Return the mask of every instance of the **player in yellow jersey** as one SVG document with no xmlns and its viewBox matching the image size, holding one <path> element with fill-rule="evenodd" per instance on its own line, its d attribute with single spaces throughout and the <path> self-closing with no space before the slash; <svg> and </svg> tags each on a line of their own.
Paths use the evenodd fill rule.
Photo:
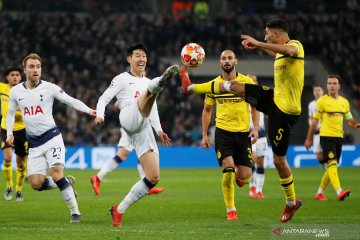
<svg viewBox="0 0 360 240">
<path fill-rule="evenodd" d="M 3 168 L 4 175 L 6 182 L 7 187 L 4 196 L 5 200 L 11 200 L 12 198 L 13 187 L 12 166 L 12 146 L 6 143 L 7 132 L 6 123 L 6 118 L 8 110 L 8 105 L 10 89 L 21 81 L 21 69 L 17 67 L 9 67 L 5 73 L 6 79 L 8 83 L 0 83 L 1 109 L 2 118 L 1 123 L 1 147 L 3 151 L 3 155 L 4 159 Z M 22 188 L 25 178 L 25 174 L 26 158 L 28 154 L 28 143 L 26 137 L 25 131 L 25 127 L 24 123 L 22 119 L 20 109 L 16 113 L 14 129 L 14 133 L 15 141 L 14 141 L 17 166 L 16 175 L 16 201 L 23 201 L 23 197 Z"/>
<path fill-rule="evenodd" d="M 360 129 L 360 124 L 354 120 L 350 111 L 350 106 L 348 100 L 339 95 L 340 85 L 340 76 L 336 75 L 329 75 L 327 79 L 327 87 L 328 93 L 317 100 L 316 107 L 317 111 L 315 113 L 305 141 L 305 147 L 309 150 L 313 143 L 313 136 L 319 121 L 321 121 L 320 132 L 320 143 L 323 153 L 323 160 L 327 160 L 327 168 L 322 178 L 319 189 L 315 197 L 319 194 L 322 194 L 331 181 L 340 202 L 350 195 L 350 190 L 343 190 L 341 187 L 337 167 L 342 152 L 343 132 L 343 121 L 344 117 L 350 127 Z"/>
<path fill-rule="evenodd" d="M 285 194 L 286 204 L 283 212 L 280 217 L 280 222 L 287 222 L 292 218 L 298 208 L 302 205 L 302 201 L 295 197 L 295 189 L 291 170 L 286 159 L 286 155 L 292 128 L 301 113 L 301 98 L 304 82 L 304 50 L 302 44 L 296 40 L 290 40 L 288 33 L 289 29 L 287 21 L 280 19 L 270 21 L 266 24 L 265 33 L 265 38 L 266 42 L 259 41 L 247 35 L 241 35 L 243 45 L 247 50 L 256 49 L 262 50 L 275 58 L 274 67 L 274 89 L 264 86 L 242 83 L 235 81 L 217 82 L 209 82 L 201 84 L 192 84 L 184 66 L 179 73 L 182 84 L 182 89 L 185 94 L 195 93 L 200 94 L 212 93 L 216 94 L 223 93 L 232 93 L 242 97 L 259 111 L 268 115 L 268 132 L 269 140 L 272 145 L 274 159 L 274 163 L 278 171 L 281 185 Z"/>
<path fill-rule="evenodd" d="M 255 108 L 251 108 L 253 121 L 255 126 L 253 131 L 249 134 L 250 124 L 250 117 L 249 104 L 244 101 L 244 99 L 231 93 L 226 94 L 206 94 L 202 116 L 202 131 L 203 135 L 202 142 L 203 147 L 208 150 L 210 145 L 210 142 L 207 134 L 209 125 L 211 120 L 213 104 L 216 104 L 216 120 L 215 143 L 215 149 L 218 161 L 223 173 L 222 178 L 222 189 L 227 212 L 227 220 L 238 220 L 237 214 L 234 202 L 235 195 L 234 184 L 235 179 L 239 186 L 243 186 L 243 184 L 248 182 L 251 177 L 252 170 L 251 145 L 251 136 L 253 136 L 253 142 L 256 142 L 258 135 L 258 125 L 259 115 Z M 222 70 L 222 74 L 214 79 L 213 82 L 223 82 L 233 80 L 244 83 L 255 84 L 252 79 L 236 71 L 235 67 L 239 61 L 232 50 L 226 50 L 221 53 L 219 61 Z M 235 167 L 237 168 L 236 174 Z"/>
</svg>

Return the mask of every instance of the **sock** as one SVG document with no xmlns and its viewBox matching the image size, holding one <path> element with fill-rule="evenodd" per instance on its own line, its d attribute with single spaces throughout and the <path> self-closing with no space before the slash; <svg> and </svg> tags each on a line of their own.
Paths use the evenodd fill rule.
<svg viewBox="0 0 360 240">
<path fill-rule="evenodd" d="M 256 187 L 256 169 L 254 164 L 253 163 L 252 170 L 252 174 L 251 179 L 249 185 L 250 188 L 255 187 Z"/>
<path fill-rule="evenodd" d="M 76 198 L 74 192 L 73 188 L 70 184 L 68 180 L 64 177 L 57 181 L 56 180 L 56 185 L 59 187 L 60 191 L 61 194 L 67 205 L 69 209 L 71 214 L 76 214 L 80 215 Z"/>
<path fill-rule="evenodd" d="M 289 177 L 284 179 L 280 179 L 280 182 L 282 187 L 285 194 L 286 202 L 287 205 L 291 207 L 295 205 L 296 204 L 295 197 L 295 190 L 294 186 L 293 177 L 291 174 Z"/>
<path fill-rule="evenodd" d="M 145 178 L 145 173 L 140 163 L 138 161 L 137 167 L 140 178 L 141 179 Z"/>
<path fill-rule="evenodd" d="M 264 169 L 265 168 L 257 168 L 256 173 L 256 192 L 259 193 L 257 192 L 262 192 L 263 187 L 265 178 Z"/>
<path fill-rule="evenodd" d="M 318 192 L 319 193 L 324 193 L 322 192 L 326 189 L 330 182 L 329 173 L 328 175 L 328 171 L 327 168 L 323 175 L 321 180 L 320 185 Z"/>
<path fill-rule="evenodd" d="M 100 180 L 102 181 L 105 176 L 106 175 L 111 172 L 123 161 L 119 156 L 115 155 L 113 158 L 107 161 L 98 173 L 97 175 Z"/>
<path fill-rule="evenodd" d="M 3 167 L 3 171 L 6 182 L 7 187 L 13 188 L 13 181 L 12 176 L 13 172 L 12 167 L 12 162 L 10 161 L 11 162 L 4 161 Z"/>
<path fill-rule="evenodd" d="M 46 177 L 41 188 L 39 189 L 38 190 L 38 191 L 47 190 L 51 190 L 58 187 L 57 185 L 51 177 Z"/>
<path fill-rule="evenodd" d="M 22 187 L 25 179 L 25 166 L 21 168 L 17 167 L 16 174 L 16 192 L 21 191 L 22 191 Z"/>
<path fill-rule="evenodd" d="M 150 182 L 147 178 L 143 178 L 133 185 L 133 186 L 129 192 L 125 197 L 121 203 L 119 205 L 117 210 L 118 212 L 123 214 L 126 210 L 128 208 L 133 204 L 138 201 L 147 194 L 148 190 L 156 186 Z"/>
<path fill-rule="evenodd" d="M 163 77 L 162 76 L 154 78 L 150 82 L 149 80 L 148 87 L 149 92 L 154 93 L 152 94 L 156 94 L 158 93 L 163 89 L 163 85 L 164 85 L 161 80 L 162 80 Z"/>
<path fill-rule="evenodd" d="M 220 94 L 219 85 L 221 83 L 216 83 L 212 81 L 211 81 L 209 82 L 208 82 L 200 84 L 194 84 L 194 93 L 201 94 Z"/>
<path fill-rule="evenodd" d="M 337 193 L 342 191 L 338 174 L 337 165 L 337 164 L 336 160 L 329 162 L 327 169 L 328 175 L 332 185 Z"/>
<path fill-rule="evenodd" d="M 235 169 L 232 167 L 228 167 L 223 170 L 222 181 L 222 188 L 224 199 L 225 205 L 228 210 L 236 208 L 235 207 L 234 201 L 235 195 L 234 183 L 235 177 Z"/>
</svg>

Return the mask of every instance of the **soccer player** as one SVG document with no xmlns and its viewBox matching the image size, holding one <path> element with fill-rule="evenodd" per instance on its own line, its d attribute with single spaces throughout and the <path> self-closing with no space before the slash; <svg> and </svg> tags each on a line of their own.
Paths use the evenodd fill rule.
<svg viewBox="0 0 360 240">
<path fill-rule="evenodd" d="M 259 136 L 256 142 L 252 146 L 252 159 L 253 163 L 252 172 L 252 176 L 249 185 L 250 189 L 249 193 L 249 197 L 253 199 L 260 199 L 264 198 L 262 191 L 265 179 L 264 159 L 267 152 L 268 146 L 264 118 L 264 114 L 261 112 L 259 112 L 259 129 L 258 134 Z M 253 79 L 254 83 L 258 85 L 257 76 L 253 74 L 246 75 L 252 79 Z M 250 129 L 253 129 L 253 123 L 251 120 L 250 125 Z"/>
<path fill-rule="evenodd" d="M 95 124 L 100 124 L 104 122 L 104 115 L 105 107 L 113 97 L 116 97 L 121 109 L 119 117 L 121 126 L 127 134 L 130 143 L 134 148 L 141 165 L 145 173 L 145 177 L 134 184 L 130 191 L 120 203 L 112 206 L 109 210 L 112 216 L 113 224 L 114 227 L 119 227 L 123 216 L 127 208 L 142 198 L 151 189 L 158 183 L 160 178 L 159 159 L 159 153 L 157 145 L 150 121 L 153 117 L 152 116 L 157 114 L 156 98 L 163 88 L 168 79 L 179 72 L 179 66 L 175 65 L 168 68 L 162 76 L 149 80 L 144 74 L 147 61 L 147 51 L 145 46 L 141 43 L 137 43 L 127 48 L 127 60 L 130 65 L 130 71 L 122 73 L 115 77 L 108 88 L 99 99 L 97 105 L 97 116 L 95 119 Z M 163 131 L 157 133 L 164 145 L 170 145 L 170 139 Z"/>
<path fill-rule="evenodd" d="M 187 94 L 195 93 L 200 94 L 212 93 L 216 94 L 223 93 L 232 93 L 245 98 L 245 101 L 256 107 L 256 109 L 268 115 L 268 133 L 270 144 L 271 142 L 274 158 L 274 163 L 280 177 L 280 182 L 285 194 L 286 202 L 284 210 L 280 217 L 280 222 L 286 222 L 291 220 L 297 209 L 302 205 L 302 201 L 295 196 L 295 190 L 292 172 L 287 162 L 286 157 L 292 127 L 296 122 L 301 112 L 301 98 L 304 82 L 304 50 L 302 45 L 299 41 L 290 39 L 288 33 L 289 29 L 287 21 L 280 19 L 270 21 L 266 24 L 265 33 L 265 38 L 266 42 L 259 41 L 247 35 L 241 35 L 243 45 L 247 50 L 258 49 L 262 50 L 275 58 L 274 67 L 274 90 L 270 89 L 269 87 L 242 83 L 235 81 L 217 82 L 209 82 L 201 84 L 192 84 L 187 74 L 186 68 L 182 67 L 180 74 L 183 92 Z"/>
<path fill-rule="evenodd" d="M 338 163 L 342 152 L 343 132 L 343 121 L 344 117 L 350 127 L 355 128 L 360 131 L 360 123 L 356 122 L 352 116 L 348 100 L 339 95 L 341 77 L 334 74 L 327 77 L 327 86 L 328 94 L 325 95 L 319 98 L 316 104 L 316 112 L 313 117 L 311 125 L 309 129 L 305 143 L 305 147 L 309 150 L 313 143 L 313 136 L 316 130 L 319 121 L 321 121 L 320 132 L 320 143 L 323 153 L 323 160 L 327 162 L 327 168 L 322 178 L 319 189 L 315 197 L 319 194 L 323 194 L 330 181 L 337 194 L 338 200 L 342 201 L 350 195 L 350 190 L 343 190 L 341 187 L 338 172 Z"/>
<path fill-rule="evenodd" d="M 222 188 L 227 214 L 227 220 L 238 220 L 237 214 L 234 202 L 235 197 L 234 180 L 242 187 L 244 183 L 248 183 L 251 177 L 252 162 L 251 159 L 251 136 L 253 136 L 253 142 L 256 142 L 258 135 L 258 114 L 255 108 L 251 109 L 253 119 L 255 123 L 253 131 L 249 134 L 250 122 L 250 112 L 249 105 L 242 98 L 231 93 L 221 95 L 217 94 L 207 94 L 205 97 L 204 106 L 202 114 L 202 144 L 205 149 L 209 150 L 210 142 L 207 133 L 211 118 L 213 105 L 216 104 L 216 120 L 215 143 L 215 150 L 219 164 L 222 169 Z M 222 82 L 235 79 L 236 81 L 244 83 L 254 84 L 252 79 L 236 71 L 236 67 L 238 60 L 232 50 L 226 50 L 221 53 L 219 62 L 222 69 L 222 74 L 214 79 L 213 82 Z M 235 174 L 235 168 L 237 168 L 237 172 Z"/>
<path fill-rule="evenodd" d="M 42 66 L 40 56 L 34 52 L 24 58 L 23 63 L 24 72 L 26 76 L 26 81 L 11 88 L 9 99 L 9 103 L 8 114 L 6 119 L 7 133 L 7 137 L 6 142 L 13 147 L 14 143 L 14 135 L 13 130 L 16 111 L 19 107 L 25 124 L 26 135 L 29 143 L 28 170 L 29 181 L 33 189 L 40 191 L 53 189 L 58 187 L 62 196 L 70 211 L 71 217 L 70 223 L 77 223 L 81 221 L 81 217 L 73 185 L 74 181 L 73 177 L 64 178 L 65 148 L 62 136 L 58 127 L 57 127 L 52 114 L 54 100 L 57 99 L 66 104 L 73 107 L 78 110 L 96 116 L 96 111 L 91 109 L 82 102 L 66 94 L 59 86 L 41 79 Z M 46 177 L 48 171 L 52 177 Z"/>
<path fill-rule="evenodd" d="M 4 196 L 5 200 L 12 200 L 13 185 L 12 154 L 12 146 L 6 143 L 7 132 L 6 122 L 6 118 L 8 111 L 8 106 L 10 89 L 18 84 L 21 80 L 21 68 L 12 66 L 8 68 L 5 73 L 5 76 L 8 83 L 0 83 L 1 107 L 1 113 L 2 117 L 1 124 L 1 147 L 3 151 L 4 162 L 3 169 L 5 180 L 7 185 Z M 26 138 L 25 127 L 24 123 L 22 119 L 20 110 L 18 109 L 16 113 L 14 128 L 14 141 L 17 167 L 16 172 L 16 180 L 15 197 L 16 201 L 23 201 L 23 196 L 22 189 L 26 173 L 25 171 L 26 165 L 26 160 L 28 153 L 28 142 Z"/>
<path fill-rule="evenodd" d="M 123 128 L 120 128 L 121 136 L 118 145 L 118 152 L 113 158 L 108 160 L 96 175 L 92 176 L 91 179 L 92 186 L 95 193 L 98 197 L 100 194 L 100 186 L 103 179 L 107 174 L 111 172 L 120 164 L 125 161 L 129 154 L 133 151 L 134 147 L 130 144 L 128 135 L 126 133 Z M 159 187 L 154 187 L 149 190 L 147 194 L 157 194 L 163 192 L 165 188 Z M 155 126 L 151 120 L 151 124 L 156 133 L 163 132 L 160 124 L 160 120 L 158 118 Z M 138 162 L 137 167 L 140 178 L 141 179 L 145 178 L 145 174 L 141 166 L 140 162 Z"/>
<path fill-rule="evenodd" d="M 315 84 L 312 86 L 314 98 L 308 105 L 308 118 L 309 126 L 310 128 L 313 118 L 314 113 L 315 115 L 316 109 L 316 103 L 317 101 L 324 93 L 322 86 L 319 84 Z M 322 162 L 322 152 L 320 144 L 320 137 L 319 133 L 320 129 L 320 120 L 314 134 L 313 143 L 313 150 L 316 156 L 316 157 L 324 170 L 326 170 L 326 162 Z M 319 195 L 319 199 L 317 200 L 328 200 L 323 196 Z"/>
</svg>

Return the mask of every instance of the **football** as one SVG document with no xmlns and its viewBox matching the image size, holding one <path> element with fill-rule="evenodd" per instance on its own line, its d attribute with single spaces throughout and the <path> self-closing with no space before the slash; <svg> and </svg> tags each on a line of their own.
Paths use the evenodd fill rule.
<svg viewBox="0 0 360 240">
<path fill-rule="evenodd" d="M 181 60 L 184 65 L 188 67 L 193 67 L 193 68 L 197 67 L 202 64 L 205 59 L 205 52 L 202 46 L 196 43 L 188 43 L 182 48 L 181 55 Z"/>
</svg>

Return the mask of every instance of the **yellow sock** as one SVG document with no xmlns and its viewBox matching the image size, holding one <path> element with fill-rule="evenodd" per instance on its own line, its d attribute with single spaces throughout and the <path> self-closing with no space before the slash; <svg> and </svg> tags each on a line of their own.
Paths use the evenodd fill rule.
<svg viewBox="0 0 360 240">
<path fill-rule="evenodd" d="M 219 88 L 219 84 L 221 84 L 217 82 L 216 84 L 214 81 L 209 81 L 211 82 L 208 82 L 200 84 L 194 84 L 194 93 L 201 94 L 220 94 Z"/>
<path fill-rule="evenodd" d="M 25 179 L 25 166 L 22 168 L 17 167 L 16 174 L 16 192 L 21 191 L 22 191 L 22 187 Z"/>
<path fill-rule="evenodd" d="M 289 177 L 284 179 L 280 179 L 280 182 L 285 194 L 286 201 L 288 202 L 295 201 L 295 189 L 293 180 L 293 176 L 291 174 Z"/>
<path fill-rule="evenodd" d="M 335 160 L 329 163 L 327 167 L 327 171 L 329 176 L 329 178 L 333 186 L 336 191 L 341 188 L 340 183 L 339 177 L 338 176 L 337 165 L 337 161 Z"/>
<path fill-rule="evenodd" d="M 321 180 L 320 187 L 321 189 L 325 190 L 329 184 L 330 182 L 328 171 L 329 170 L 326 170 L 323 175 Z"/>
<path fill-rule="evenodd" d="M 234 187 L 235 169 L 230 167 L 229 168 L 225 168 L 223 171 L 222 180 L 222 189 L 224 197 L 225 204 L 227 209 L 235 208 L 234 201 L 234 194 L 235 190 Z"/>
<path fill-rule="evenodd" d="M 3 172 L 4 172 L 4 176 L 6 181 L 7 187 L 11 187 L 11 188 L 13 187 L 12 172 L 13 172 L 12 168 L 12 164 L 13 163 L 9 162 L 4 161 Z"/>
</svg>

